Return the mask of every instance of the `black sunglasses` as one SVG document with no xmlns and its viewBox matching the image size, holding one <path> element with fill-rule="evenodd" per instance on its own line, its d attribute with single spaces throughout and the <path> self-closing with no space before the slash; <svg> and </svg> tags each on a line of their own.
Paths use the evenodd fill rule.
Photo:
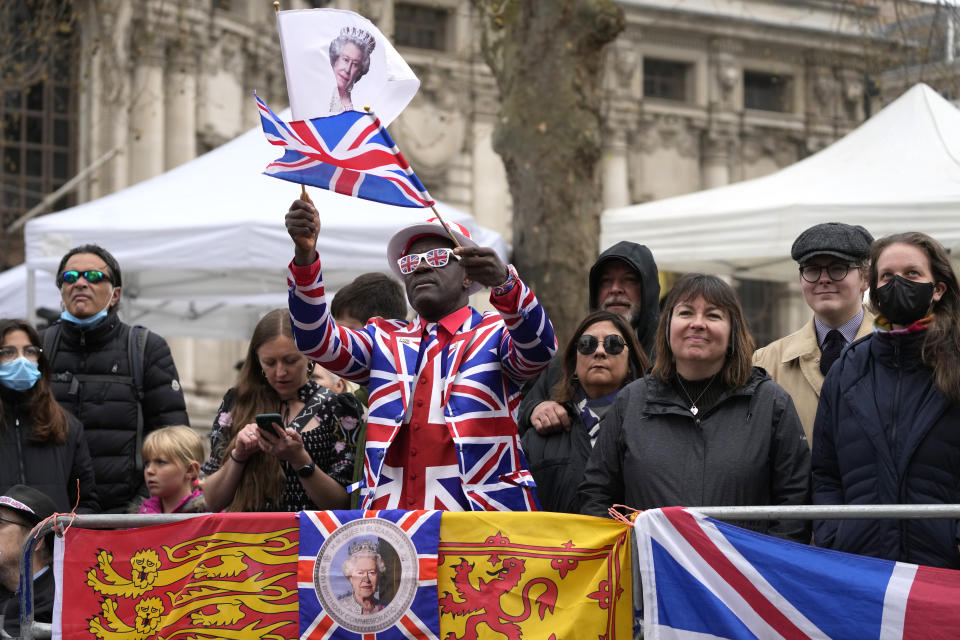
<svg viewBox="0 0 960 640">
<path fill-rule="evenodd" d="M 604 337 L 603 342 L 604 351 L 609 355 L 617 355 L 621 353 L 626 346 L 626 342 L 622 336 L 615 334 L 610 334 Z M 587 356 L 593 354 L 597 349 L 600 343 L 596 336 L 585 334 L 578 339 L 577 346 L 577 351 L 581 354 Z"/>
<path fill-rule="evenodd" d="M 103 280 L 107 280 L 108 282 L 112 282 L 110 276 L 102 271 L 98 270 L 87 270 L 83 271 L 71 270 L 67 270 L 61 276 L 61 281 L 70 284 L 76 283 L 82 276 L 89 284 L 95 284 Z"/>
</svg>

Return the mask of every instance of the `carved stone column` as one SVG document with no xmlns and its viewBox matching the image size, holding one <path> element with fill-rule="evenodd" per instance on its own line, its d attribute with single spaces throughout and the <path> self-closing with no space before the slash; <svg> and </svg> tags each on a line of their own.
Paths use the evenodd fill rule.
<svg viewBox="0 0 960 640">
<path fill-rule="evenodd" d="M 171 169 L 194 158 L 196 154 L 197 103 L 196 59 L 190 43 L 178 42 L 170 47 L 166 81 L 165 104 L 165 169 Z"/>
<path fill-rule="evenodd" d="M 129 129 L 129 183 L 133 184 L 162 173 L 164 169 L 164 81 L 165 47 L 157 34 L 136 28 L 134 39 L 135 58 L 132 87 Z"/>
<path fill-rule="evenodd" d="M 847 126 L 853 126 L 863 121 L 865 116 L 864 111 L 864 95 L 865 91 L 863 70 L 852 68 L 839 69 L 840 97 L 842 108 L 842 117 L 848 121 Z"/>
<path fill-rule="evenodd" d="M 627 206 L 631 203 L 629 184 L 629 178 L 627 133 L 625 129 L 607 130 L 605 134 L 602 167 L 603 185 L 603 200 L 604 208 L 617 208 Z"/>
<path fill-rule="evenodd" d="M 637 105 L 641 99 L 639 56 L 634 42 L 626 38 L 609 51 L 606 61 L 606 77 L 605 82 L 608 97 L 605 103 L 606 120 L 604 128 L 602 167 L 602 194 L 604 208 L 618 208 L 632 204 L 630 184 L 629 139 L 636 130 L 638 112 Z"/>
<path fill-rule="evenodd" d="M 738 114 L 743 111 L 742 82 L 743 71 L 737 59 L 742 52 L 742 44 L 736 40 L 715 39 L 710 42 L 710 70 L 708 93 L 709 112 L 707 129 L 702 136 L 701 155 L 701 181 L 704 189 L 730 184 L 731 178 L 730 167 L 737 147 L 739 124 Z"/>
<path fill-rule="evenodd" d="M 736 130 L 730 127 L 713 125 L 704 133 L 702 149 L 702 187 L 706 189 L 727 185 L 731 182 L 730 165 L 737 146 L 737 139 Z"/>
</svg>

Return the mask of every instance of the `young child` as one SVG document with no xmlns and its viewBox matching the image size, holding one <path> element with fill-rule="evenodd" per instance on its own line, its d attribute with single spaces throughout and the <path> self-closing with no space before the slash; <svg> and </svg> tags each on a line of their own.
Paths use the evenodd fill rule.
<svg viewBox="0 0 960 640">
<path fill-rule="evenodd" d="M 142 452 L 145 482 L 151 495 L 139 506 L 138 513 L 196 513 L 206 511 L 203 495 L 198 480 L 200 464 L 205 458 L 202 438 L 189 426 L 178 425 L 162 428 L 148 434 L 143 443 Z"/>
</svg>

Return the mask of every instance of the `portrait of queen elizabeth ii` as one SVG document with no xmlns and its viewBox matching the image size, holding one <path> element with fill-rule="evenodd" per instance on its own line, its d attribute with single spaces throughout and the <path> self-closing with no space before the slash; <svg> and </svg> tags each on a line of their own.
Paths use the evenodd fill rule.
<svg viewBox="0 0 960 640">
<path fill-rule="evenodd" d="M 380 553 L 378 541 L 369 539 L 356 539 L 348 545 L 348 556 L 341 566 L 343 576 L 348 580 L 352 590 L 338 599 L 338 603 L 343 607 L 345 611 L 361 615 L 369 615 L 381 611 L 387 603 L 380 600 L 380 581 L 386 570 L 384 561 Z"/>
<path fill-rule="evenodd" d="M 330 63 L 333 70 L 336 88 L 331 97 L 330 112 L 334 114 L 349 110 L 354 110 L 351 93 L 355 84 L 369 71 L 371 56 L 376 44 L 375 38 L 369 32 L 357 27 L 343 27 L 337 37 L 331 41 L 329 48 Z"/>
</svg>

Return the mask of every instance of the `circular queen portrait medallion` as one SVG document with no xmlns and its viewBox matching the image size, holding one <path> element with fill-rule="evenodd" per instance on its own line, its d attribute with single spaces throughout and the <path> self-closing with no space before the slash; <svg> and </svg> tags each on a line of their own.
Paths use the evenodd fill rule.
<svg viewBox="0 0 960 640">
<path fill-rule="evenodd" d="M 377 518 L 363 518 L 346 523 L 329 535 L 320 547 L 314 568 L 313 583 L 319 601 L 325 612 L 339 625 L 356 633 L 375 633 L 393 626 L 412 604 L 418 585 L 419 562 L 415 546 L 405 532 L 392 522 Z"/>
</svg>

